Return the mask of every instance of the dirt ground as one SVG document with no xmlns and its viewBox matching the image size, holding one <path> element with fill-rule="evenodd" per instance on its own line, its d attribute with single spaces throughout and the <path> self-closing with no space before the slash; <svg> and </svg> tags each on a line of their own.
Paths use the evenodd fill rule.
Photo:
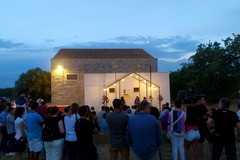
<svg viewBox="0 0 240 160">
<path fill-rule="evenodd" d="M 95 137 L 95 139 L 96 145 L 100 159 L 101 160 L 107 160 L 109 159 L 108 150 L 107 136 L 103 136 L 99 135 L 101 136 Z M 166 138 L 164 138 L 164 144 L 162 144 L 161 149 L 162 160 L 171 160 L 172 158 L 171 148 L 171 144 L 169 140 Z M 204 145 L 204 160 L 211 160 L 209 150 L 208 142 L 205 142 Z M 0 160 L 13 160 L 13 156 L 5 156 L 1 151 L 0 153 Z M 238 159 L 240 159 L 240 143 L 237 143 Z M 27 152 L 25 152 L 22 159 L 25 160 L 27 160 Z M 45 160 L 44 156 L 42 153 L 39 158 L 39 160 Z M 223 154 L 221 158 L 221 160 L 225 160 L 226 158 L 223 151 Z M 130 153 L 130 160 L 131 158 L 131 151 Z"/>
</svg>

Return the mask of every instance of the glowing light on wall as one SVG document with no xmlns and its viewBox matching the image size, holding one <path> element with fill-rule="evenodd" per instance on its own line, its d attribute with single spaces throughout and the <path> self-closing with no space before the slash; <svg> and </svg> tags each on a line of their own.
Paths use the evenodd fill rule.
<svg viewBox="0 0 240 160">
<path fill-rule="evenodd" d="M 63 72 L 63 67 L 60 65 L 58 65 L 56 70 L 58 74 L 62 74 Z"/>
</svg>

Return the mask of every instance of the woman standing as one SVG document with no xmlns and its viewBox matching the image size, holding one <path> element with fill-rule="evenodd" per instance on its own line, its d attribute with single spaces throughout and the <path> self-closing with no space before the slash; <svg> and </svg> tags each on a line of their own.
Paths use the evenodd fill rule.
<svg viewBox="0 0 240 160">
<path fill-rule="evenodd" d="M 185 160 L 184 146 L 185 132 L 185 127 L 186 113 L 180 108 L 182 108 L 182 104 L 181 100 L 177 100 L 173 103 L 175 104 L 175 109 L 169 113 L 169 121 L 170 123 L 168 131 L 169 131 L 172 145 L 172 152 L 173 160 L 177 160 L 178 158 L 178 152 L 179 152 L 181 160 Z"/>
<path fill-rule="evenodd" d="M 24 113 L 24 108 L 22 107 L 18 107 L 15 112 L 15 120 L 14 122 L 16 134 L 15 135 L 15 139 L 17 140 L 26 139 L 26 134 L 24 130 L 24 121 L 22 117 L 23 117 Z M 26 148 L 23 148 L 23 150 L 15 153 L 15 160 L 21 160 L 21 156 L 23 152 L 24 152 Z"/>
<path fill-rule="evenodd" d="M 66 131 L 66 136 L 65 141 L 67 149 L 67 155 L 69 159 L 70 160 L 76 160 L 77 152 L 77 139 L 75 129 L 74 127 L 75 123 L 80 117 L 78 113 L 78 111 L 79 105 L 77 103 L 73 103 L 69 108 L 69 110 L 65 116 L 64 119 L 64 123 Z"/>
<path fill-rule="evenodd" d="M 88 120 L 87 119 L 89 110 L 89 106 L 85 105 L 84 105 L 80 107 L 78 111 L 81 118 L 75 122 L 75 127 L 77 139 L 77 159 L 80 160 L 98 160 L 97 148 L 95 147 L 92 134 L 98 134 L 98 130 L 94 125 L 93 123 Z"/>
<path fill-rule="evenodd" d="M 44 147 L 46 154 L 46 160 L 61 160 L 62 156 L 63 149 L 64 145 L 64 134 L 65 132 L 63 123 L 62 118 L 58 116 L 59 112 L 59 111 L 58 107 L 54 106 L 55 107 L 50 107 L 48 111 L 49 112 L 49 116 L 44 120 L 44 125 L 45 125 L 52 129 L 51 130 L 52 134 L 51 139 L 52 140 L 44 141 Z"/>
</svg>

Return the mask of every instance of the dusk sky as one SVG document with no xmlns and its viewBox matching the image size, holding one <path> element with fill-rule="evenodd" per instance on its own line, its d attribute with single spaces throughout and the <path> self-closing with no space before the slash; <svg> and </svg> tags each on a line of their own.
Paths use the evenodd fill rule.
<svg viewBox="0 0 240 160">
<path fill-rule="evenodd" d="M 10 0 L 0 1 L 0 88 L 13 87 L 15 82 L 19 77 L 21 73 L 25 73 L 30 69 L 38 67 L 46 71 L 51 71 L 50 62 L 54 55 L 62 48 L 140 48 L 145 50 L 158 60 L 158 72 L 164 72 L 175 71 L 181 68 L 181 63 L 186 62 L 191 55 L 195 55 L 198 44 L 217 41 L 222 43 L 222 40 L 232 36 L 232 33 L 236 34 L 240 34 L 240 0 L 202 0 L 200 1 L 188 0 L 175 1 L 171 0 L 120 0 L 116 1 L 112 0 L 43 0 L 39 1 L 27 0 L 16 1 Z"/>
</svg>

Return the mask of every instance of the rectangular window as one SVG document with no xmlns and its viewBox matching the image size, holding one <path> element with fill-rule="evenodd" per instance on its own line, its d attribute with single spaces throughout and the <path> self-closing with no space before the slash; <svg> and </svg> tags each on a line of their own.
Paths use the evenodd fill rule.
<svg viewBox="0 0 240 160">
<path fill-rule="evenodd" d="M 115 88 L 109 88 L 109 93 L 115 93 Z"/>
<path fill-rule="evenodd" d="M 78 74 L 67 74 L 67 80 L 78 80 Z"/>
<path fill-rule="evenodd" d="M 133 88 L 134 93 L 135 92 L 139 92 L 139 88 L 138 87 L 134 87 L 136 88 Z"/>
</svg>

